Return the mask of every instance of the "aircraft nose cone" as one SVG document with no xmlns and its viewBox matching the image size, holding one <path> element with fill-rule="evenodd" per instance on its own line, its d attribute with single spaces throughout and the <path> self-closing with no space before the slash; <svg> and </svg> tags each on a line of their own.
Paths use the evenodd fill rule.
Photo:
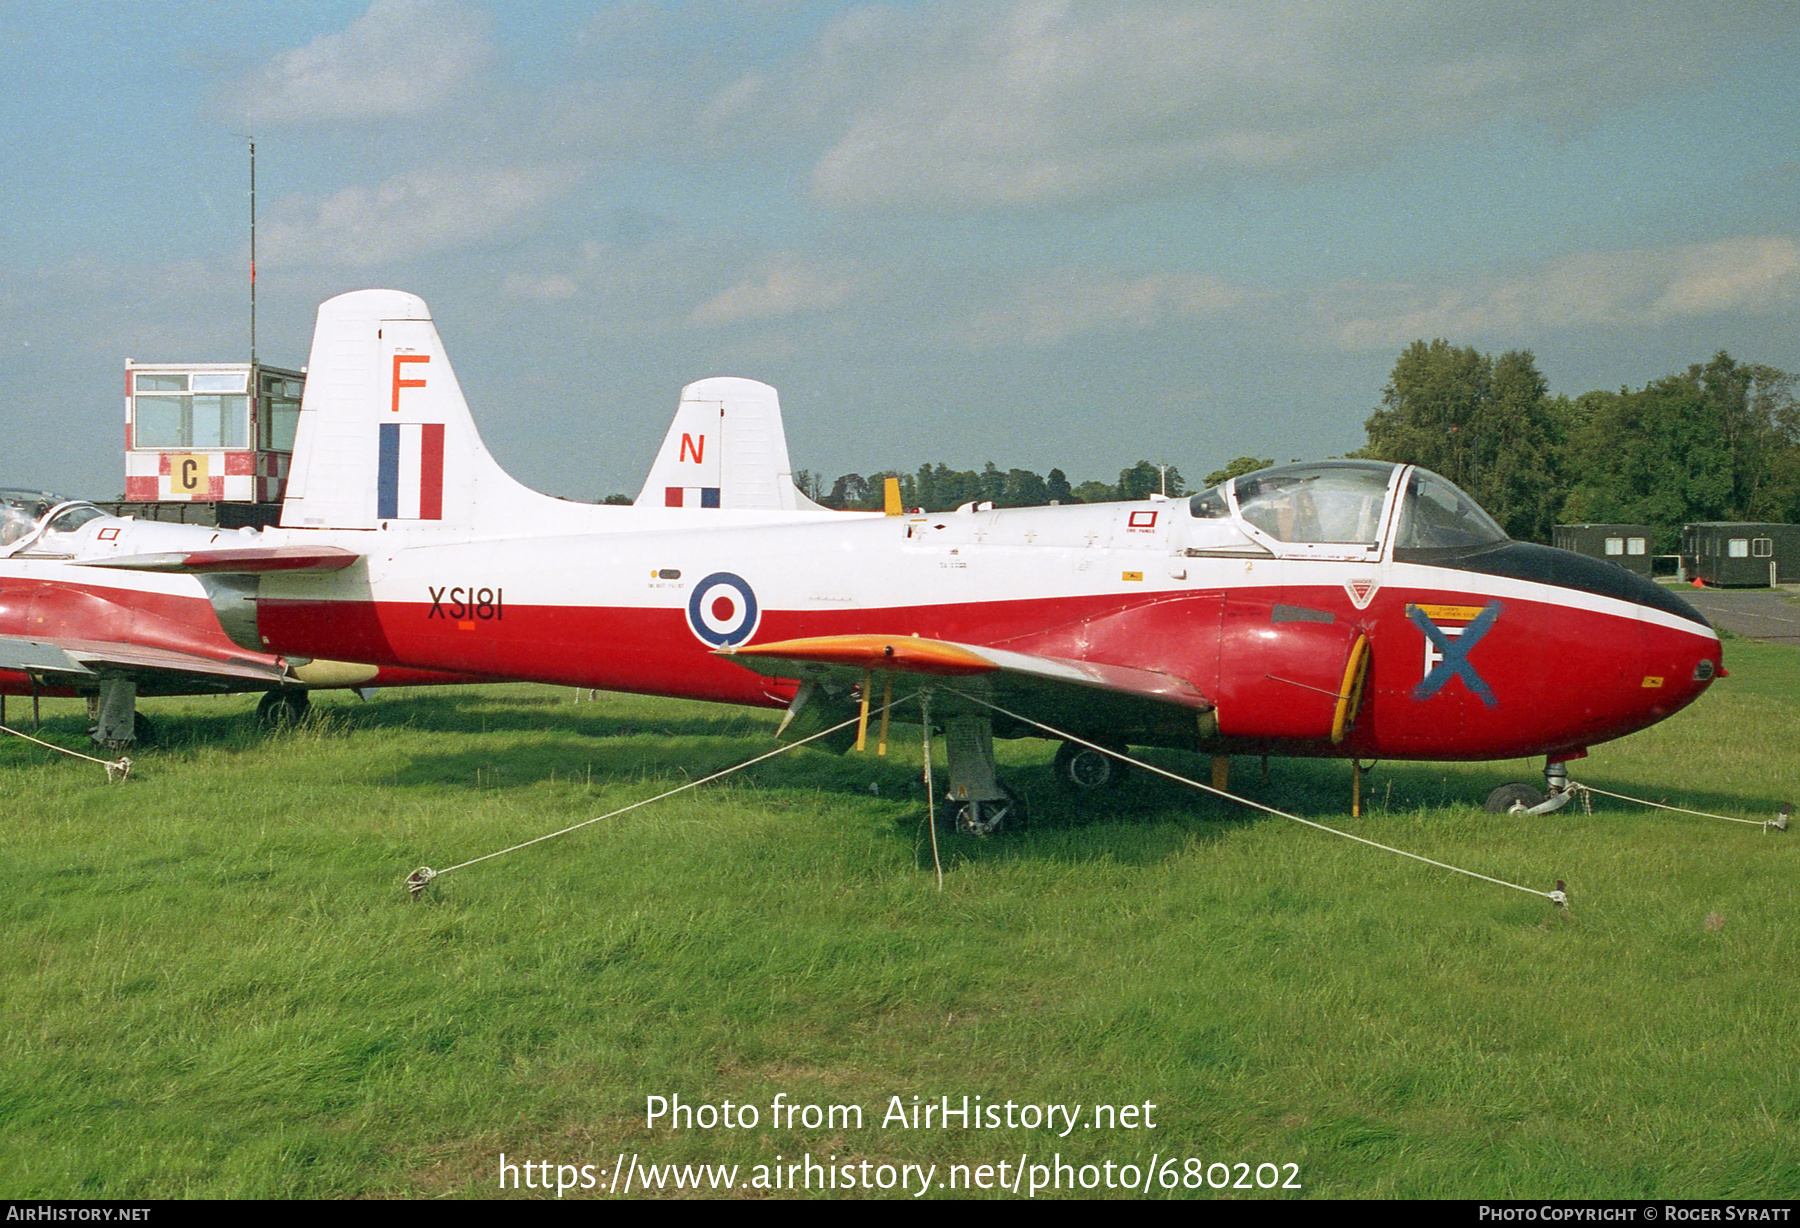
<svg viewBox="0 0 1800 1228">
<path fill-rule="evenodd" d="M 1644 665 L 1643 696 L 1649 717 L 1661 719 L 1686 706 L 1708 689 L 1721 672 L 1721 643 L 1715 638 L 1648 622 L 1642 624 L 1644 639 Z"/>
</svg>

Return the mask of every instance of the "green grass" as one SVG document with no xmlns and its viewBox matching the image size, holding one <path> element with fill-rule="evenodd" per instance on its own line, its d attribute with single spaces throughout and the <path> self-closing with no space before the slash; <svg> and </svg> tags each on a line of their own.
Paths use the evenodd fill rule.
<svg viewBox="0 0 1800 1228">
<path fill-rule="evenodd" d="M 1572 911 L 1140 778 L 1104 805 L 1084 810 L 1051 786 L 1049 742 L 1004 744 L 1001 758 L 1034 805 L 1033 828 L 984 842 L 945 837 L 945 891 L 934 890 L 914 727 L 898 726 L 892 759 L 799 750 L 734 779 L 445 877 L 413 905 L 399 883 L 417 864 L 445 866 L 599 813 L 771 746 L 772 714 L 617 696 L 578 705 L 566 689 L 510 687 L 323 699 L 315 726 L 270 737 L 251 728 L 251 698 L 148 701 L 164 746 L 141 754 L 129 783 L 107 787 L 100 769 L 4 738 L 0 767 L 0 1197 L 493 1195 L 499 1156 L 610 1167 L 616 1154 L 751 1165 L 804 1155 L 947 1165 L 1047 1158 L 1141 1163 L 1151 1155 L 1298 1164 L 1306 1193 L 1319 1196 L 1793 1197 L 1800 1189 L 1797 831 L 1781 834 L 1607 803 L 1596 815 L 1485 816 L 1478 803 L 1496 783 L 1536 777 L 1536 765 L 1380 765 L 1367 779 L 1372 813 L 1351 821 L 1345 764 L 1236 762 L 1234 784 L 1273 803 L 1397 846 L 1541 889 L 1568 880 Z M 1738 640 L 1727 647 L 1730 674 L 1692 711 L 1575 764 L 1579 780 L 1759 819 L 1800 789 L 1800 652 Z M 906 1131 L 878 1128 L 890 1095 L 1067 1103 L 1156 1102 L 1156 1131 Z M 647 1131 L 646 1095 L 763 1105 L 756 1131 Z M 799 1102 L 861 1103 L 865 1130 L 770 1130 L 766 1106 L 778 1091 Z M 85 726 L 75 703 L 46 703 L 47 736 L 78 746 Z"/>
</svg>

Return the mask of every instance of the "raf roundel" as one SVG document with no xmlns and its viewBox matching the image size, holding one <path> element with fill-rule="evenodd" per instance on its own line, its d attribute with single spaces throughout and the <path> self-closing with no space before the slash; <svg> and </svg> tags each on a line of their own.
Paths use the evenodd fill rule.
<svg viewBox="0 0 1800 1228">
<path fill-rule="evenodd" d="M 691 629 L 704 642 L 718 648 L 733 647 L 748 641 L 756 630 L 760 611 L 753 591 L 743 579 L 731 573 L 719 572 L 707 576 L 695 585 L 687 605 L 688 619 Z"/>
</svg>

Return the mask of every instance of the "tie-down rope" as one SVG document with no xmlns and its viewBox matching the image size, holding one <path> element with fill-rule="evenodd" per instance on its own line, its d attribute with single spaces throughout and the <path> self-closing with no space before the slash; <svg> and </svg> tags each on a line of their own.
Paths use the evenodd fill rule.
<svg viewBox="0 0 1800 1228">
<path fill-rule="evenodd" d="M 127 779 L 131 766 L 131 758 L 124 756 L 114 761 L 110 761 L 65 748 L 32 736 L 6 725 L 0 724 L 0 732 L 14 735 L 37 745 L 72 757 L 99 764 L 105 768 L 109 783 Z"/>
<path fill-rule="evenodd" d="M 1649 807 L 1680 813 L 1761 827 L 1766 835 L 1770 829 L 1781 831 L 1787 830 L 1791 811 L 1785 804 L 1775 820 L 1756 820 L 1699 811 L 1621 794 L 1580 782 L 1571 781 L 1567 788 L 1581 794 L 1584 806 L 1588 813 L 1592 813 L 1591 802 L 1588 795 L 1596 794 Z"/>
<path fill-rule="evenodd" d="M 1144 770 L 1198 790 L 1334 835 L 1437 867 L 1512 889 L 1546 898 L 1559 907 L 1567 908 L 1566 888 L 1562 880 L 1558 880 L 1556 890 L 1547 892 L 1492 877 L 1380 843 L 1274 808 L 1263 803 L 1210 786 L 1069 733 L 954 688 L 944 688 L 950 692 L 1019 721 L 1036 727 L 1054 736 L 1089 748 Z"/>
<path fill-rule="evenodd" d="M 405 884 L 414 900 L 418 899 L 426 886 L 435 879 L 451 872 L 565 835 L 585 827 L 623 814 L 730 775 L 856 724 L 867 718 L 860 714 L 830 727 L 706 776 L 599 816 L 439 870 L 422 865 L 406 878 Z M 891 701 L 876 711 L 884 713 L 894 705 Z"/>
</svg>

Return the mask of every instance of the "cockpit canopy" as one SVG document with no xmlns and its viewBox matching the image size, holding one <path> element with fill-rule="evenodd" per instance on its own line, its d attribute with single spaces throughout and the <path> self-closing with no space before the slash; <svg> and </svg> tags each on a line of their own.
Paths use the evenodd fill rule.
<svg viewBox="0 0 1800 1228">
<path fill-rule="evenodd" d="M 1235 479 L 1234 488 L 1239 515 L 1278 542 L 1301 543 L 1378 545 L 1393 466 L 1356 463 L 1281 466 Z"/>
<path fill-rule="evenodd" d="M 1509 540 L 1506 532 L 1468 495 L 1441 475 L 1415 467 L 1409 476 L 1395 544 L 1395 557 L 1400 560 L 1425 561 L 1440 554 L 1496 544 Z"/>
<path fill-rule="evenodd" d="M 106 517 L 107 513 L 92 504 L 47 492 L 0 488 L 0 555 L 22 551 L 30 553 L 52 536 L 72 533 L 94 520 Z"/>
<path fill-rule="evenodd" d="M 54 508 L 68 501 L 65 497 L 42 491 L 0 488 L 0 547 L 8 546 L 34 532 L 47 514 Z"/>
<path fill-rule="evenodd" d="M 1278 466 L 1241 476 L 1190 498 L 1190 513 L 1196 520 L 1231 521 L 1247 539 L 1274 555 L 1350 560 L 1378 558 L 1387 536 L 1393 534 L 1396 559 L 1417 561 L 1507 541 L 1507 535 L 1470 497 L 1446 479 L 1430 471 L 1389 462 L 1344 460 Z"/>
</svg>

